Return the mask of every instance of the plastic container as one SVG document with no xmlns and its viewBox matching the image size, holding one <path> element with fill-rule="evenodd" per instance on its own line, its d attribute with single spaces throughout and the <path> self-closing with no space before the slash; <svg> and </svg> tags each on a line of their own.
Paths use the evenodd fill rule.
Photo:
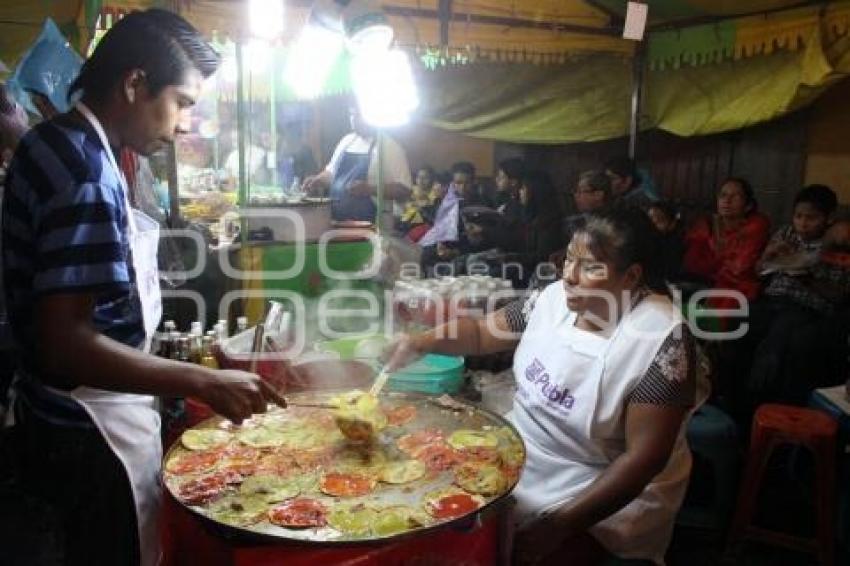
<svg viewBox="0 0 850 566">
<path fill-rule="evenodd" d="M 409 391 L 433 394 L 454 394 L 460 391 L 464 378 L 464 358 L 434 354 L 429 354 L 391 375 L 387 385 L 391 390 L 400 391 Z"/>
</svg>

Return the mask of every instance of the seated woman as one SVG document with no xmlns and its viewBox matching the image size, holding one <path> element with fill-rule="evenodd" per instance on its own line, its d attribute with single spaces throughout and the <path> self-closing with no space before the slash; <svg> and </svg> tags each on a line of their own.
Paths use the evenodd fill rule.
<svg viewBox="0 0 850 566">
<path fill-rule="evenodd" d="M 519 194 L 521 209 L 519 260 L 529 275 L 535 272 L 538 264 L 547 261 L 550 255 L 564 249 L 567 242 L 562 233 L 563 214 L 559 199 L 549 176 L 540 172 L 529 172 L 524 177 Z"/>
<path fill-rule="evenodd" d="M 686 275 L 703 278 L 714 289 L 739 291 L 747 300 L 752 301 L 760 294 L 761 283 L 756 273 L 756 266 L 769 236 L 769 219 L 757 212 L 757 204 L 752 187 L 745 179 L 729 178 L 721 186 L 717 198 L 717 213 L 711 216 L 699 219 L 685 234 L 686 250 L 683 265 Z M 716 309 L 741 307 L 733 297 L 714 297 L 707 304 Z"/>
<path fill-rule="evenodd" d="M 655 234 L 645 214 L 632 210 L 618 210 L 591 218 L 574 236 L 568 247 L 563 280 L 552 284 L 528 300 L 515 302 L 481 320 L 461 319 L 423 334 L 402 337 L 389 348 L 388 371 L 403 366 L 427 351 L 458 355 L 494 353 L 516 349 L 513 362 L 518 388 L 510 418 L 524 438 L 528 458 L 515 491 L 517 527 L 514 556 L 523 563 L 562 565 L 570 562 L 591 534 L 611 555 L 661 563 L 673 530 L 673 520 L 684 497 L 692 461 L 684 434 L 686 418 L 706 397 L 707 385 L 690 330 L 669 297 L 657 266 Z"/>
</svg>

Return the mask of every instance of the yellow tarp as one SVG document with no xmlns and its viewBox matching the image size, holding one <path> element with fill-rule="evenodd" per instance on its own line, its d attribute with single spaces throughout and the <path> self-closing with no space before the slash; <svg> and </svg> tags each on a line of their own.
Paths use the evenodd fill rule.
<svg viewBox="0 0 850 566">
<path fill-rule="evenodd" d="M 625 133 L 629 119 L 630 63 L 616 56 L 594 55 L 579 58 L 559 66 L 539 66 L 516 64 L 484 64 L 441 68 L 434 72 L 422 72 L 418 78 L 422 103 L 421 116 L 437 127 L 478 137 L 507 141 L 541 143 L 562 143 L 597 140 L 620 136 Z"/>
<path fill-rule="evenodd" d="M 502 63 L 474 64 L 421 74 L 422 119 L 444 129 L 483 138 L 532 143 L 561 143 L 598 140 L 627 134 L 632 74 L 628 55 L 633 44 L 616 38 L 573 36 L 554 30 L 522 30 L 454 21 L 450 36 L 456 48 L 500 49 L 507 56 L 495 58 Z M 831 84 L 850 74 L 850 45 L 844 35 L 850 30 L 850 2 L 839 2 L 824 9 L 801 10 L 768 18 L 747 18 L 737 21 L 736 55 L 769 54 L 693 68 L 648 72 L 641 127 L 657 127 L 679 135 L 702 135 L 733 129 L 772 119 L 807 104 Z M 35 37 L 48 14 L 62 27 L 81 21 L 81 0 L 43 0 L 36 2 L 12 1 L 0 2 L 0 21 L 13 21 L 17 24 L 0 24 L 0 55 L 10 67 Z M 479 14 L 536 20 L 577 21 L 586 25 L 604 25 L 604 19 L 579 0 L 522 2 L 506 3 L 494 0 L 454 1 L 455 12 L 474 11 Z M 240 29 L 244 24 L 238 2 L 193 0 L 179 3 L 182 13 L 206 31 L 222 28 Z M 439 32 L 435 21 L 417 17 L 392 17 L 400 43 L 410 46 L 432 43 Z M 521 52 L 556 53 L 567 62 L 552 66 L 505 63 L 528 60 Z M 287 34 L 295 34 L 306 16 L 306 8 L 295 6 L 289 9 Z M 106 6 L 121 7 L 161 3 L 156 0 L 105 0 Z M 399 0 L 386 3 L 434 10 L 437 1 Z M 580 53 L 587 49 L 599 50 L 602 54 L 565 56 L 563 52 Z"/>
<path fill-rule="evenodd" d="M 643 125 L 647 127 L 657 127 L 681 136 L 703 135 L 740 128 L 775 118 L 810 103 L 829 86 L 850 75 L 850 43 L 846 37 L 835 39 L 824 46 L 820 30 L 815 29 L 804 50 L 793 52 L 779 52 L 769 55 L 709 66 L 649 73 L 644 111 L 648 118 Z"/>
<path fill-rule="evenodd" d="M 628 134 L 631 73 L 629 62 L 609 54 L 579 58 L 559 66 L 536 67 L 527 65 L 491 64 L 442 69 L 421 75 L 420 86 L 423 90 L 421 116 L 435 126 L 476 137 L 521 143 L 569 143 L 618 137 Z M 823 33 L 816 27 L 804 49 L 792 52 L 778 51 L 769 55 L 705 66 L 647 73 L 641 128 L 661 128 L 681 136 L 705 135 L 744 127 L 775 118 L 808 104 L 833 83 L 850 75 L 850 39 Z"/>
</svg>

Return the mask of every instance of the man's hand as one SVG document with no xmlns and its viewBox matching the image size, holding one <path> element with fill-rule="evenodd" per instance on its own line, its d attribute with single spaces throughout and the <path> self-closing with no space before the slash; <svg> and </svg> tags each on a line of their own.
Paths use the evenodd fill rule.
<svg viewBox="0 0 850 566">
<path fill-rule="evenodd" d="M 208 372 L 203 376 L 198 388 L 198 396 L 205 402 L 217 413 L 237 424 L 248 418 L 253 414 L 265 412 L 269 401 L 285 407 L 287 402 L 273 387 L 254 374 L 237 370 L 219 370 Z"/>
<path fill-rule="evenodd" d="M 438 242 L 436 248 L 436 253 L 439 258 L 444 259 L 452 259 L 458 255 L 458 251 L 455 249 L 448 246 L 441 242 Z"/>
<path fill-rule="evenodd" d="M 311 196 L 320 196 L 329 184 L 327 172 L 323 171 L 321 173 L 307 177 L 300 188 Z"/>
<path fill-rule="evenodd" d="M 484 230 L 482 225 L 472 222 L 470 222 L 465 225 L 468 239 L 473 243 L 479 243 L 483 240 L 483 236 Z"/>
</svg>

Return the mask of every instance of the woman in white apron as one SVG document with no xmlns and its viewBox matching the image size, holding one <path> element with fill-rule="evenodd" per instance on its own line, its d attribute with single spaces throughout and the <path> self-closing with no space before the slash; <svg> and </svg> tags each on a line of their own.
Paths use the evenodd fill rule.
<svg viewBox="0 0 850 566">
<path fill-rule="evenodd" d="M 253 373 L 214 370 L 152 357 L 147 352 L 161 313 L 156 257 L 158 224 L 129 205 L 126 184 L 114 156 L 124 146 L 146 155 L 174 138 L 200 90 L 202 80 L 217 68 L 218 57 L 195 29 L 177 15 L 159 9 L 127 15 L 106 34 L 72 86 L 71 93 L 82 90 L 82 100 L 73 111 L 40 124 L 24 138 L 13 160 L 3 212 L 3 253 L 10 322 L 22 359 L 15 412 L 23 440 L 23 476 L 33 494 L 51 504 L 63 529 L 64 565 L 155 565 L 160 561 L 158 519 L 160 497 L 159 476 L 162 453 L 154 395 L 191 396 L 204 400 L 219 413 L 237 422 L 266 408 L 267 399 L 282 400 Z"/>
<path fill-rule="evenodd" d="M 440 329 L 399 340 L 390 350 L 390 370 L 425 352 L 483 355 L 516 348 L 513 366 L 518 388 L 510 417 L 527 445 L 527 462 L 514 493 L 516 528 L 514 561 L 519 564 L 575 564 L 595 546 L 611 557 L 661 564 L 672 532 L 674 517 L 683 499 L 692 463 L 684 435 L 686 419 L 707 397 L 707 382 L 688 328 L 668 296 L 654 256 L 654 231 L 646 216 L 638 211 L 617 211 L 590 218 L 586 226 L 575 234 L 568 248 L 563 278 L 530 299 L 514 303 L 482 320 L 461 320 L 455 333 Z"/>
</svg>

